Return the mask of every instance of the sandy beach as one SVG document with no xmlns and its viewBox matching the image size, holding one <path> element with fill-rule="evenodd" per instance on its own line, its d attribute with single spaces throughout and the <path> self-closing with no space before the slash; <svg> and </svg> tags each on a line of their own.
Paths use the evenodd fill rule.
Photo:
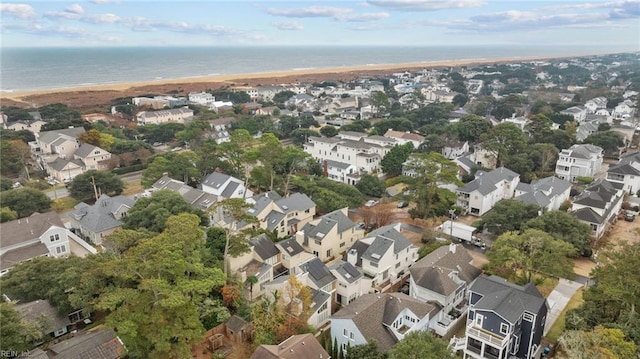
<svg viewBox="0 0 640 359">
<path fill-rule="evenodd" d="M 173 90 L 177 94 L 182 95 L 192 91 L 202 91 L 208 88 L 217 88 L 227 85 L 265 85 L 298 82 L 314 82 L 326 80 L 346 80 L 364 76 L 372 76 L 408 70 L 457 66 L 462 66 L 542 60 L 547 60 L 551 58 L 520 57 L 512 58 L 478 59 L 395 64 L 372 65 L 329 68 L 305 69 L 293 71 L 254 73 L 171 79 L 161 79 L 152 81 L 109 84 L 41 90 L 8 92 L 0 93 L 0 103 L 6 105 L 24 105 L 39 106 L 49 103 L 59 102 L 82 107 L 101 104 L 105 103 L 104 98 L 112 98 L 138 95 L 153 92 L 159 93 Z"/>
</svg>

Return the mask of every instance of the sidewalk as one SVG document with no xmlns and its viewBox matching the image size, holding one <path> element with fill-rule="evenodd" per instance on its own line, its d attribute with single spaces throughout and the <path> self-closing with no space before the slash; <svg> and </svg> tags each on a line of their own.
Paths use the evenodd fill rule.
<svg viewBox="0 0 640 359">
<path fill-rule="evenodd" d="M 543 334 L 545 337 L 566 306 L 571 298 L 579 288 L 583 286 L 583 284 L 565 279 L 560 278 L 559 283 L 546 299 L 550 308 L 547 317 Z"/>
</svg>

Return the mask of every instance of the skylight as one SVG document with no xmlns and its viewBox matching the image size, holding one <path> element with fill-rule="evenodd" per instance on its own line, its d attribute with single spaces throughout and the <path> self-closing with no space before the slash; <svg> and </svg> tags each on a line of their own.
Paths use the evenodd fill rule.
<svg viewBox="0 0 640 359">
<path fill-rule="evenodd" d="M 374 253 L 370 256 L 372 256 L 372 258 L 379 259 L 381 258 L 380 254 Z"/>
<path fill-rule="evenodd" d="M 322 238 L 326 235 L 325 234 L 321 232 L 317 232 L 316 235 L 317 238 Z"/>
</svg>

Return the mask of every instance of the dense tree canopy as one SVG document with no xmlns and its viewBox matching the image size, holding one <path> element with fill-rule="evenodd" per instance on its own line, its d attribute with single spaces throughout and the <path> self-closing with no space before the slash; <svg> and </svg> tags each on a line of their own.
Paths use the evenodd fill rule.
<svg viewBox="0 0 640 359">
<path fill-rule="evenodd" d="M 302 175 L 298 175 L 293 177 L 291 182 L 294 189 L 307 195 L 312 198 L 316 205 L 318 213 L 327 213 L 345 207 L 353 208 L 361 206 L 364 202 L 364 196 L 353 186 L 331 180 L 327 178 Z"/>
<path fill-rule="evenodd" d="M 125 186 L 124 182 L 114 173 L 107 171 L 102 171 L 90 170 L 75 177 L 69 187 L 69 192 L 72 197 L 80 201 L 92 201 L 97 200 L 95 193 L 97 191 L 99 196 L 100 194 L 115 195 L 121 194 Z"/>
<path fill-rule="evenodd" d="M 558 340 L 558 346 L 557 351 L 554 357 L 561 359 L 613 359 L 632 358 L 637 356 L 637 348 L 634 342 L 626 340 L 624 333 L 620 329 L 612 328 L 597 327 L 590 331 L 582 331 L 570 330 L 563 333 Z"/>
<path fill-rule="evenodd" d="M 51 207 L 52 202 L 47 195 L 40 191 L 29 187 L 24 187 L 1 192 L 0 193 L 0 201 L 3 207 L 7 207 L 16 212 L 19 218 L 29 216 L 35 212 L 43 213 L 49 210 Z"/>
<path fill-rule="evenodd" d="M 38 342 L 43 336 L 43 328 L 39 328 L 38 323 L 29 323 L 22 321 L 18 312 L 14 309 L 12 304 L 1 301 L 0 306 L 0 332 L 0 342 L 4 353 L 8 353 L 12 351 L 19 353 L 26 352 L 32 349 L 34 343 Z M 49 327 L 50 323 L 41 323 Z M 7 357 L 11 357 L 10 353 Z"/>
<path fill-rule="evenodd" d="M 589 244 L 591 239 L 591 231 L 588 225 L 567 213 L 560 211 L 549 211 L 526 222 L 523 227 L 524 229 L 531 228 L 539 229 L 550 234 L 556 239 L 564 241 L 571 244 L 575 248 L 578 253 L 585 255 L 590 255 L 591 251 Z"/>
<path fill-rule="evenodd" d="M 439 185 L 446 184 L 461 184 L 457 178 L 457 167 L 455 163 L 438 153 L 433 152 L 426 154 L 412 154 L 412 163 L 407 167 L 416 173 L 414 198 L 418 206 L 408 211 L 413 218 L 425 218 L 444 215 L 449 211 L 456 202 L 456 195 L 448 189 L 440 188 Z"/>
<path fill-rule="evenodd" d="M 365 344 L 356 346 L 349 347 L 347 348 L 346 359 L 387 359 L 388 357 L 387 353 L 379 350 L 376 341 L 372 339 Z"/>
<path fill-rule="evenodd" d="M 550 276 L 568 278 L 573 277 L 573 262 L 566 259 L 575 255 L 576 251 L 570 244 L 554 239 L 551 235 L 536 229 L 529 229 L 520 234 L 511 232 L 501 235 L 494 243 L 492 249 L 487 255 L 490 261 L 489 270 L 501 276 L 508 278 L 515 278 L 517 282 L 522 284 L 535 281 L 535 276 Z"/>
<path fill-rule="evenodd" d="M 520 153 L 526 144 L 526 139 L 521 129 L 516 125 L 509 122 L 505 122 L 492 127 L 489 131 L 481 136 L 482 144 L 483 148 L 494 153 L 497 159 L 497 167 L 503 166 L 508 160 L 509 156 Z"/>
<path fill-rule="evenodd" d="M 525 223 L 529 220 L 537 217 L 541 209 L 538 205 L 526 204 L 522 201 L 511 199 L 503 199 L 495 204 L 491 210 L 483 216 L 480 223 L 480 227 L 484 227 L 493 233 L 499 235 L 506 232 L 515 231 L 521 231 Z"/>
<path fill-rule="evenodd" d="M 382 197 L 385 193 L 386 188 L 384 182 L 376 176 L 364 173 L 361 177 L 357 184 L 356 183 L 356 188 L 362 193 L 368 196 L 377 197 Z"/>
<path fill-rule="evenodd" d="M 462 141 L 468 141 L 474 143 L 478 142 L 482 134 L 487 132 L 491 128 L 491 124 L 482 117 L 475 115 L 468 115 L 461 118 L 460 121 L 452 125 L 452 130 L 456 133 L 459 140 Z"/>
<path fill-rule="evenodd" d="M 441 339 L 435 337 L 430 333 L 426 331 L 417 331 L 409 334 L 401 341 L 396 344 L 388 353 L 388 359 L 452 359 L 456 357 L 448 347 L 448 343 Z"/>
<path fill-rule="evenodd" d="M 165 228 L 167 220 L 170 216 L 184 213 L 189 213 L 197 215 L 200 220 L 200 225 L 208 225 L 208 217 L 200 210 L 192 207 L 186 203 L 180 194 L 167 190 L 160 190 L 155 192 L 149 197 L 144 197 L 137 200 L 134 206 L 130 209 L 128 214 L 124 219 L 124 229 L 132 229 L 145 228 L 153 232 L 162 232 Z"/>
<path fill-rule="evenodd" d="M 403 145 L 397 145 L 392 148 L 384 157 L 381 161 L 381 167 L 383 171 L 387 176 L 391 177 L 400 175 L 402 172 L 402 165 L 409 157 L 414 150 L 412 142 L 408 142 Z"/>
</svg>

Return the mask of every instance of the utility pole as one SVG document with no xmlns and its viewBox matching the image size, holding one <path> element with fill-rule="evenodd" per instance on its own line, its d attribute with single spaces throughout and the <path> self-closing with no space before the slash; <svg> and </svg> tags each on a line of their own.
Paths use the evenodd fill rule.
<svg viewBox="0 0 640 359">
<path fill-rule="evenodd" d="M 98 197 L 98 193 L 95 182 L 94 176 L 91 176 L 91 181 L 93 186 L 95 199 L 97 202 Z"/>
</svg>

